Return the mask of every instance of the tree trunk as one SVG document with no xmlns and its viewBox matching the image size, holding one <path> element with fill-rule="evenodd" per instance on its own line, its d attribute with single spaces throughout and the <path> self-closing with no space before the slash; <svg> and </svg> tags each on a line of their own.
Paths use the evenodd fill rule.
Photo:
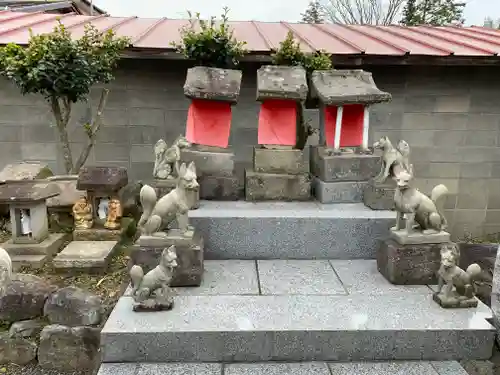
<svg viewBox="0 0 500 375">
<path fill-rule="evenodd" d="M 55 118 L 60 141 L 63 153 L 63 158 L 65 170 L 67 174 L 71 173 L 73 169 L 73 163 L 72 154 L 70 146 L 69 139 L 67 131 L 67 125 L 69 121 L 71 109 L 70 103 L 66 102 L 64 106 L 64 113 L 59 101 L 57 97 L 52 97 L 50 101 L 52 111 Z"/>
</svg>

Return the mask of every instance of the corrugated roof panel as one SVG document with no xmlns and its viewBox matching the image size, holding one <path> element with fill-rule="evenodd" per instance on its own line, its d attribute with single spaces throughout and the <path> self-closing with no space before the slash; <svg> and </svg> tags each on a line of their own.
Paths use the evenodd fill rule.
<svg viewBox="0 0 500 375">
<path fill-rule="evenodd" d="M 179 30 L 184 26 L 190 23 L 186 20 L 174 20 L 166 19 L 165 22 L 158 23 L 156 27 L 147 35 L 141 38 L 138 42 L 134 43 L 134 47 L 145 48 L 172 49 L 171 42 L 178 42 L 180 39 L 180 34 Z"/>
<path fill-rule="evenodd" d="M 266 52 L 270 50 L 269 42 L 266 36 L 261 33 L 258 23 L 254 21 L 246 21 L 242 22 L 229 22 L 230 26 L 234 32 L 234 37 L 238 40 L 242 41 L 246 41 L 245 49 L 252 51 L 259 52 Z"/>
</svg>

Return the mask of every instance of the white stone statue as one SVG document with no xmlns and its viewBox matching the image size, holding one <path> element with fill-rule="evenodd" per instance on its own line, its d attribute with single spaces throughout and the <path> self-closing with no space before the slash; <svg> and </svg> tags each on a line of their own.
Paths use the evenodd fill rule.
<svg viewBox="0 0 500 375">
<path fill-rule="evenodd" d="M 5 292 L 7 287 L 11 282 L 12 278 L 12 263 L 11 258 L 6 249 L 0 248 L 0 293 L 2 296 Z"/>
<path fill-rule="evenodd" d="M 195 166 L 192 161 L 186 168 L 185 162 L 180 166 L 179 171 L 176 188 L 171 191 L 158 200 L 155 189 L 148 185 L 144 185 L 140 192 L 140 199 L 143 210 L 143 213 L 138 223 L 138 227 L 141 231 L 142 235 L 151 236 L 165 236 L 170 223 L 175 219 L 177 219 L 178 228 L 182 234 L 189 236 L 192 235 L 192 231 L 189 227 L 188 215 L 189 207 L 189 201 L 186 194 L 186 190 L 193 190 L 199 187 L 196 174 Z"/>
<path fill-rule="evenodd" d="M 28 235 L 32 233 L 31 224 L 31 219 L 29 215 L 29 210 L 23 209 L 20 211 L 21 219 L 21 231 L 23 235 Z"/>
<path fill-rule="evenodd" d="M 108 213 L 109 199 L 107 198 L 103 198 L 101 199 L 100 199 L 98 207 L 98 217 L 103 220 L 107 218 Z"/>
<path fill-rule="evenodd" d="M 191 147 L 191 143 L 182 135 L 177 138 L 172 146 L 168 147 L 167 143 L 162 139 L 158 140 L 154 147 L 155 157 L 155 161 L 153 173 L 153 177 L 157 179 L 175 179 L 179 174 L 179 164 L 181 157 L 181 149 Z"/>
</svg>

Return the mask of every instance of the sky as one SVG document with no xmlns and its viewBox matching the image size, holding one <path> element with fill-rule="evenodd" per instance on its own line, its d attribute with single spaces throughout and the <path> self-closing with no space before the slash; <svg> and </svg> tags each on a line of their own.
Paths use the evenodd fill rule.
<svg viewBox="0 0 500 375">
<path fill-rule="evenodd" d="M 114 16 L 133 16 L 159 18 L 157 17 L 180 18 L 186 18 L 186 10 L 191 10 L 195 12 L 200 12 L 203 17 L 218 16 L 224 6 L 228 6 L 230 10 L 229 16 L 231 20 L 285 21 L 295 22 L 300 20 L 300 15 L 306 8 L 310 0 L 225 0 L 221 1 L 207 0 L 118 0 L 93 0 L 95 4 Z M 464 13 L 467 25 L 475 24 L 481 26 L 486 15 L 496 19 L 500 19 L 500 0 L 466 0 L 467 4 Z"/>
</svg>

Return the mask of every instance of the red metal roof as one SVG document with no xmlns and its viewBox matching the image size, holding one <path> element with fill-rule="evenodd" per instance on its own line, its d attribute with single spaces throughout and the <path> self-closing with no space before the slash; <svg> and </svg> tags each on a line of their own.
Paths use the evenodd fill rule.
<svg viewBox="0 0 500 375">
<path fill-rule="evenodd" d="M 323 49 L 335 55 L 356 55 L 360 54 L 386 56 L 397 56 L 408 55 L 484 57 L 497 56 L 500 52 L 500 31 L 479 27 L 442 27 L 420 26 L 416 27 L 355 25 L 325 24 L 293 24 L 285 22 L 275 22 L 243 21 L 230 23 L 236 38 L 248 42 L 246 47 L 250 52 L 269 53 L 271 49 L 277 48 L 288 32 L 292 31 L 306 52 Z M 90 22 L 102 31 L 113 29 L 118 35 L 131 37 L 133 48 L 147 49 L 172 50 L 170 42 L 180 40 L 179 29 L 189 21 L 163 18 L 159 19 L 131 17 L 127 18 L 100 15 L 95 17 L 72 14 L 49 14 L 41 12 L 31 13 L 0 11 L 0 45 L 12 42 L 23 45 L 28 43 L 30 27 L 35 34 L 51 32 L 58 19 L 77 37 L 82 36 L 85 23 Z"/>
</svg>

